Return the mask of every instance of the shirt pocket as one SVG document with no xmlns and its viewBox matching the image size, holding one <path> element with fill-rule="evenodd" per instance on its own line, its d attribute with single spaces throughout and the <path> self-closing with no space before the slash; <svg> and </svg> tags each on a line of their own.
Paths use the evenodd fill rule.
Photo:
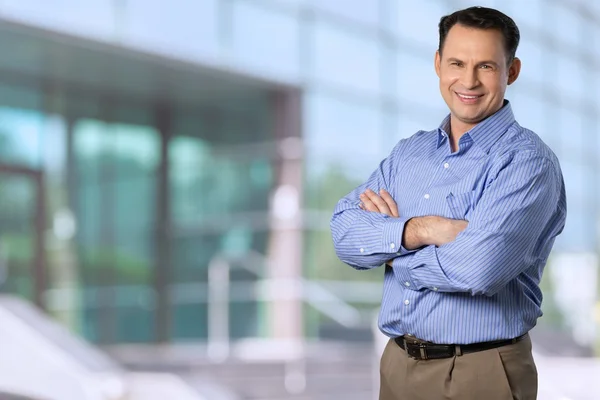
<svg viewBox="0 0 600 400">
<path fill-rule="evenodd" d="M 446 199 L 452 218 L 460 220 L 466 220 L 469 213 L 473 208 L 474 204 L 475 190 L 457 194 L 449 193 Z"/>
</svg>

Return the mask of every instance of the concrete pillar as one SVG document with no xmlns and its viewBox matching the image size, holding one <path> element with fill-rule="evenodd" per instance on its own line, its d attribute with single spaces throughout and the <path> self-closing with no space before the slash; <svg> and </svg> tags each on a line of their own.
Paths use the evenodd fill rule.
<svg viewBox="0 0 600 400">
<path fill-rule="evenodd" d="M 275 163 L 275 180 L 270 199 L 270 234 L 267 252 L 268 261 L 267 278 L 276 280 L 269 291 L 276 300 L 268 302 L 267 313 L 268 337 L 275 339 L 302 339 L 304 334 L 303 307 L 301 282 L 302 272 L 303 233 L 302 228 L 303 144 L 301 136 L 301 94 L 297 91 L 272 94 L 272 108 L 274 119 L 274 132 L 277 143 L 278 153 Z"/>
</svg>

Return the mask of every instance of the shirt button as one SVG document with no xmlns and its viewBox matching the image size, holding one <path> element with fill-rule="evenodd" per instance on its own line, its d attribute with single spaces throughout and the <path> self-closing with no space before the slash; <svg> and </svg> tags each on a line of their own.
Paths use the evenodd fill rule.
<svg viewBox="0 0 600 400">
<path fill-rule="evenodd" d="M 410 303 L 410 302 L 407 298 L 404 302 L 405 305 L 409 305 Z"/>
<path fill-rule="evenodd" d="M 445 163 L 444 166 L 444 168 L 448 169 L 449 167 L 449 163 Z"/>
<path fill-rule="evenodd" d="M 409 287 L 410 286 L 410 282 L 405 282 L 405 286 Z"/>
<path fill-rule="evenodd" d="M 429 199 L 430 197 L 430 195 L 429 194 L 425 194 L 424 197 L 425 199 Z"/>
<path fill-rule="evenodd" d="M 438 291 L 438 288 L 436 287 L 431 288 L 434 290 L 432 291 Z"/>
<path fill-rule="evenodd" d="M 360 248 L 360 253 L 364 253 L 364 248 Z"/>
<path fill-rule="evenodd" d="M 393 243 L 391 243 L 390 246 L 391 249 L 394 249 L 395 248 L 395 244 Z"/>
</svg>

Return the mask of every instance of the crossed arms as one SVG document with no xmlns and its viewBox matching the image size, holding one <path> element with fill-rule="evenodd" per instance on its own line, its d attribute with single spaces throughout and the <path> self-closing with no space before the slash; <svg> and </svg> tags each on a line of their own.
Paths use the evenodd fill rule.
<svg viewBox="0 0 600 400">
<path fill-rule="evenodd" d="M 412 251 L 430 245 L 441 246 L 455 240 L 458 234 L 464 230 L 468 225 L 468 221 L 451 219 L 437 216 L 413 217 L 405 223 L 402 239 L 402 247 L 407 250 Z M 370 189 L 368 189 L 360 195 L 361 204 L 359 206 L 362 210 L 372 212 L 377 212 L 390 217 L 398 218 L 399 216 L 397 205 L 391 195 L 384 189 L 380 190 L 380 195 L 378 195 Z M 393 267 L 393 258 L 385 263 Z"/>
<path fill-rule="evenodd" d="M 486 186 L 468 222 L 449 219 L 437 216 L 403 216 L 389 194 L 391 182 L 397 182 L 397 174 L 401 172 L 395 162 L 399 157 L 397 146 L 391 156 L 384 160 L 366 183 L 357 188 L 338 202 L 331 221 L 332 236 L 336 253 L 341 260 L 357 269 L 368 269 L 387 264 L 394 268 L 396 277 L 406 284 L 408 290 L 436 290 L 446 292 L 465 292 L 475 295 L 494 295 L 524 271 L 545 262 L 555 236 L 562 232 L 566 210 L 562 180 L 556 167 L 550 160 L 533 151 L 526 150 L 508 154 L 499 159 L 488 175 Z"/>
</svg>

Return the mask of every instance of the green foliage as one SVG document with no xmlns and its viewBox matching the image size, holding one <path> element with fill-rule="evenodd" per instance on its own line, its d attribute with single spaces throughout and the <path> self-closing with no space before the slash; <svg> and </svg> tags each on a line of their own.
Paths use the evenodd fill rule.
<svg viewBox="0 0 600 400">
<path fill-rule="evenodd" d="M 95 285 L 107 283 L 120 285 L 151 284 L 153 273 L 152 265 L 150 261 L 110 247 L 98 248 L 85 251 L 81 251 L 82 269 L 83 278 L 86 285 Z"/>
</svg>

